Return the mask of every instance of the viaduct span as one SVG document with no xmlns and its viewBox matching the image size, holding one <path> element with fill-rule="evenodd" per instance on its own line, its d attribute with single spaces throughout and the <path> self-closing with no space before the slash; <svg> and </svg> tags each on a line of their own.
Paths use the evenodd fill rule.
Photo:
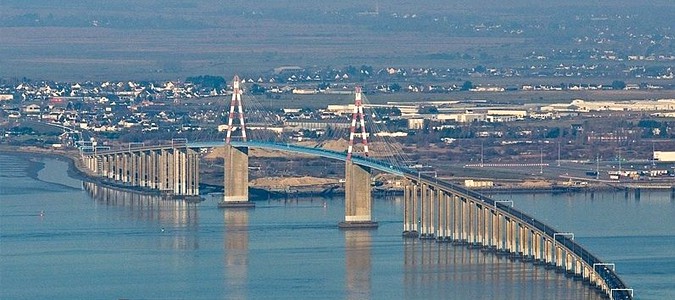
<svg viewBox="0 0 675 300">
<path fill-rule="evenodd" d="M 345 162 L 345 218 L 338 226 L 345 229 L 364 228 L 376 228 L 377 224 L 372 218 L 371 177 L 372 169 L 404 177 L 404 201 L 403 236 L 467 245 L 493 251 L 498 254 L 546 265 L 570 276 L 581 279 L 598 289 L 611 299 L 633 299 L 633 290 L 627 287 L 616 273 L 614 264 L 602 261 L 575 242 L 573 233 L 559 231 L 516 209 L 507 202 L 496 200 L 452 183 L 443 181 L 430 174 L 417 171 L 368 157 L 368 152 L 360 91 L 357 87 L 348 153 L 281 143 L 247 141 L 238 77 L 235 77 L 227 138 L 225 142 L 188 143 L 183 140 L 174 140 L 171 144 L 151 146 L 131 145 L 125 149 L 98 151 L 94 148 L 82 151 L 82 159 L 92 174 L 119 184 L 155 190 L 186 197 L 199 197 L 199 157 L 200 149 L 225 146 L 224 198 L 218 205 L 226 209 L 254 207 L 248 196 L 248 148 L 258 148 L 314 155 Z M 358 119 L 360 124 L 364 156 L 351 155 Z M 235 118 L 240 122 L 241 141 L 232 141 L 231 136 Z"/>
</svg>

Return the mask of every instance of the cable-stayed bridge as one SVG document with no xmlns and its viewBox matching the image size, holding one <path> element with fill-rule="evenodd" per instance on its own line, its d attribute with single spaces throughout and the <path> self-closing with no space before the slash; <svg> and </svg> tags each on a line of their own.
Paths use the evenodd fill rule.
<svg viewBox="0 0 675 300">
<path fill-rule="evenodd" d="M 82 151 L 82 159 L 93 175 L 120 184 L 165 192 L 180 196 L 199 197 L 199 167 L 200 149 L 224 147 L 224 196 L 218 206 L 229 210 L 253 207 L 248 194 L 249 148 L 255 148 L 311 155 L 345 162 L 345 217 L 338 227 L 346 229 L 367 229 L 378 228 L 372 217 L 371 174 L 373 170 L 403 177 L 404 185 L 404 211 L 402 232 L 404 236 L 461 244 L 482 248 L 538 264 L 544 264 L 584 281 L 597 288 L 612 299 L 632 299 L 634 291 L 625 285 L 615 271 L 614 264 L 603 262 L 574 241 L 573 233 L 559 231 L 520 211 L 503 201 L 498 201 L 474 191 L 439 179 L 428 171 L 422 172 L 406 167 L 395 159 L 373 158 L 369 153 L 361 90 L 357 86 L 351 122 L 348 148 L 343 152 L 276 141 L 252 141 L 247 134 L 239 79 L 235 76 L 228 122 L 226 141 L 202 142 L 189 142 L 185 140 L 174 140 L 170 143 L 159 145 L 134 145 L 121 149 Z M 354 139 L 361 137 L 363 151 L 361 156 L 354 151 Z M 242 134 L 239 138 L 232 137 L 236 133 Z"/>
</svg>

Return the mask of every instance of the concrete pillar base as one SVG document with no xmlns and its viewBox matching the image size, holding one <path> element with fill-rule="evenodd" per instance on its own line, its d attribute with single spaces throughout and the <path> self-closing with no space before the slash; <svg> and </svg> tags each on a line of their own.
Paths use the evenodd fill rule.
<svg viewBox="0 0 675 300">
<path fill-rule="evenodd" d="M 511 253 L 507 251 L 509 250 L 499 249 L 494 253 L 498 256 L 509 256 L 510 254 Z"/>
<path fill-rule="evenodd" d="M 433 234 L 423 234 L 418 238 L 423 239 L 427 239 L 431 240 L 432 239 L 436 239 L 436 236 Z"/>
<path fill-rule="evenodd" d="M 534 264 L 534 257 L 529 255 L 523 255 L 521 259 L 524 262 L 533 262 Z"/>
<path fill-rule="evenodd" d="M 176 200 L 183 200 L 187 202 L 194 203 L 198 203 L 203 201 L 204 199 L 199 196 L 195 195 L 196 196 L 184 195 L 172 195 L 172 198 Z"/>
<path fill-rule="evenodd" d="M 482 252 L 490 253 L 494 253 L 497 252 L 497 248 L 494 246 L 487 246 L 482 249 Z"/>
<path fill-rule="evenodd" d="M 478 243 L 468 243 L 467 248 L 470 249 L 480 249 L 482 248 L 482 244 Z"/>
<path fill-rule="evenodd" d="M 413 230 L 414 231 L 404 231 L 402 234 L 403 237 L 408 237 L 415 238 L 419 236 L 419 234 L 418 232 Z"/>
<path fill-rule="evenodd" d="M 223 201 L 218 203 L 217 207 L 220 208 L 252 208 L 256 207 L 254 202 L 246 201 Z"/>
<path fill-rule="evenodd" d="M 346 221 L 338 223 L 338 227 L 341 229 L 347 230 L 358 229 L 366 229 L 368 230 L 373 229 L 377 229 L 379 225 L 377 222 L 369 221 Z"/>
</svg>

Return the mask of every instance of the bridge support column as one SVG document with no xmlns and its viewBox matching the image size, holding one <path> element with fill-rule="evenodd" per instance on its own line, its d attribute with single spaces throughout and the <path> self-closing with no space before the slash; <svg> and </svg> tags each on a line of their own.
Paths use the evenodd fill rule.
<svg viewBox="0 0 675 300">
<path fill-rule="evenodd" d="M 418 237 L 419 234 L 417 230 L 417 220 L 416 222 L 417 215 L 416 211 L 417 209 L 416 203 L 417 205 L 416 197 L 417 189 L 416 185 L 411 182 L 407 180 L 404 187 L 404 221 L 403 236 L 408 237 Z"/>
<path fill-rule="evenodd" d="M 420 205 L 419 224 L 419 228 L 420 238 L 426 238 L 427 234 L 427 220 L 428 222 L 427 216 L 428 194 L 428 186 L 424 183 L 420 183 L 419 200 Z"/>
<path fill-rule="evenodd" d="M 436 218 L 437 214 L 437 199 L 439 193 L 436 189 L 429 186 L 428 189 L 429 190 L 428 197 L 428 228 L 427 234 L 428 238 L 437 238 L 436 232 L 437 224 L 438 219 Z"/>
<path fill-rule="evenodd" d="M 524 259 L 527 255 L 527 251 L 529 246 L 527 244 L 527 235 L 529 230 L 524 226 L 524 224 L 519 222 L 517 225 L 519 235 L 518 242 L 518 248 L 517 255 L 523 257 Z"/>
<path fill-rule="evenodd" d="M 87 168 L 91 173 L 98 174 L 98 163 L 97 156 L 86 156 L 82 158 Z"/>
<path fill-rule="evenodd" d="M 420 215 L 421 219 L 420 238 L 430 239 L 434 239 L 434 196 L 435 192 L 432 187 L 426 184 L 422 184 L 421 207 L 421 213 Z"/>
<path fill-rule="evenodd" d="M 453 222 L 453 212 L 452 207 L 453 199 L 453 195 L 448 193 L 443 193 L 444 205 L 444 219 L 445 233 L 445 237 L 446 241 L 451 241 L 454 239 Z"/>
<path fill-rule="evenodd" d="M 172 185 L 173 169 L 173 156 L 171 150 L 161 149 L 158 155 L 158 180 L 159 178 L 158 189 L 161 191 L 169 191 L 173 189 Z"/>
<path fill-rule="evenodd" d="M 544 242 L 545 260 L 548 265 L 555 266 L 555 262 L 553 258 L 553 254 L 555 250 L 553 247 L 553 242 L 549 239 L 544 239 Z"/>
<path fill-rule="evenodd" d="M 148 173 L 147 168 L 147 154 L 145 151 L 141 150 L 138 154 L 138 166 L 139 174 L 138 183 L 140 187 L 148 187 L 148 183 L 147 176 Z"/>
<path fill-rule="evenodd" d="M 447 209 L 447 194 L 443 191 L 439 189 L 437 197 L 438 196 L 437 203 L 438 201 L 438 211 L 437 215 L 438 223 L 437 232 L 436 236 L 438 241 L 443 241 L 441 242 L 447 241 L 449 235 L 447 230 L 448 226 Z"/>
<path fill-rule="evenodd" d="M 172 190 L 174 195 L 178 195 L 182 194 L 182 184 L 184 181 L 182 177 L 184 173 L 183 166 L 183 149 L 173 148 L 173 156 L 171 161 L 173 172 L 173 176 L 171 177 L 172 181 Z"/>
<path fill-rule="evenodd" d="M 540 234 L 533 230 L 531 233 L 531 239 L 532 237 L 531 246 L 532 247 L 531 252 L 532 258 L 535 264 L 536 264 L 541 261 L 541 257 L 540 252 L 541 250 L 540 245 L 541 239 Z"/>
<path fill-rule="evenodd" d="M 505 252 L 509 253 L 513 252 L 512 241 L 513 241 L 513 237 L 512 226 L 513 220 L 509 218 L 505 217 L 504 216 L 505 230 Z"/>
<path fill-rule="evenodd" d="M 482 247 L 487 248 L 491 247 L 490 246 L 490 227 L 489 223 L 490 219 L 490 213 L 489 209 L 484 205 L 486 204 L 481 204 L 480 212 L 482 221 L 481 220 L 482 234 L 483 237 L 482 242 Z"/>
<path fill-rule="evenodd" d="M 561 269 L 564 267 L 563 262 L 563 255 L 564 251 L 563 251 L 562 247 L 556 245 L 555 248 L 555 265 L 557 269 Z"/>
<path fill-rule="evenodd" d="M 113 159 L 112 157 L 113 165 L 113 178 L 111 178 L 115 181 L 121 181 L 122 168 L 121 167 L 121 154 L 113 154 Z"/>
<path fill-rule="evenodd" d="M 344 229 L 373 229 L 378 227 L 377 222 L 372 222 L 372 206 L 371 187 L 370 168 L 354 164 L 351 160 L 347 160 L 345 167 L 345 221 L 338 224 L 339 228 Z"/>
<path fill-rule="evenodd" d="M 573 274 L 574 270 L 574 262 L 573 257 L 570 252 L 566 250 L 565 253 L 565 272 L 568 274 Z"/>
<path fill-rule="evenodd" d="M 196 151 L 191 149 L 187 149 L 187 190 L 186 194 L 189 196 L 199 196 L 199 156 Z"/>
<path fill-rule="evenodd" d="M 131 170 L 131 153 L 124 153 L 122 154 L 123 158 L 123 166 L 122 181 L 128 184 L 132 181 L 130 180 L 132 171 Z"/>
<path fill-rule="evenodd" d="M 121 154 L 113 154 L 111 158 L 111 179 L 114 181 L 120 181 L 121 179 L 121 160 L 120 158 Z"/>
<path fill-rule="evenodd" d="M 130 152 L 129 155 L 129 181 L 130 185 L 135 186 L 139 186 L 139 182 L 138 182 L 140 170 L 139 169 L 138 161 L 139 157 L 139 153 L 135 152 Z"/>
<path fill-rule="evenodd" d="M 158 183 L 157 170 L 158 170 L 157 163 L 158 165 L 157 156 L 157 152 L 154 150 L 150 150 L 147 155 L 148 155 L 147 159 L 148 175 L 148 186 L 152 189 L 158 189 Z"/>
<path fill-rule="evenodd" d="M 492 235 L 491 240 L 491 247 L 495 249 L 493 250 L 498 250 L 500 247 L 499 240 L 500 242 L 499 235 L 499 217 L 498 213 L 494 210 L 491 210 L 491 216 L 492 218 L 491 223 L 492 227 L 491 231 Z"/>
<path fill-rule="evenodd" d="M 457 195 L 452 195 L 453 209 L 453 237 L 456 244 L 461 244 L 466 242 L 466 237 L 464 232 L 463 215 L 463 208 L 462 204 L 463 202 L 461 198 Z"/>
<path fill-rule="evenodd" d="M 477 237 L 478 239 L 476 224 L 477 217 L 476 216 L 476 206 L 474 202 L 467 198 L 465 201 L 467 217 L 466 219 L 468 227 L 469 245 L 470 247 L 474 247 L 477 243 Z"/>
<path fill-rule="evenodd" d="M 583 264 L 582 260 L 575 256 L 575 262 L 574 271 L 575 277 L 579 278 L 583 278 L 584 274 L 583 273 Z"/>
<path fill-rule="evenodd" d="M 225 154 L 224 183 L 224 200 L 218 204 L 218 208 L 251 208 L 255 206 L 255 203 L 249 201 L 248 186 L 248 147 L 237 147 L 227 144 L 224 149 Z"/>
</svg>

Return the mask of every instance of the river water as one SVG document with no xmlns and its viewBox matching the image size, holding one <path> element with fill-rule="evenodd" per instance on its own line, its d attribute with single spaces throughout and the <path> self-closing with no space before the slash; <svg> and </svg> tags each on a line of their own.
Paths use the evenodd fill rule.
<svg viewBox="0 0 675 300">
<path fill-rule="evenodd" d="M 207 195 L 205 201 L 195 204 L 119 191 L 81 182 L 66 176 L 67 163 L 56 159 L 0 154 L 0 299 L 53 298 L 128 299 L 306 299 L 384 299 L 601 299 L 584 284 L 542 267 L 459 246 L 402 238 L 402 198 L 375 198 L 374 217 L 381 226 L 374 231 L 339 231 L 337 225 L 344 215 L 344 200 L 320 198 L 258 201 L 254 210 L 223 210 L 216 207 L 218 198 Z M 514 201 L 515 205 L 561 230 L 575 232 L 575 239 L 599 257 L 617 264 L 617 270 L 627 284 L 635 290 L 637 299 L 675 299 L 675 202 L 668 192 L 643 192 L 637 200 L 633 194 L 613 193 L 577 194 L 496 195 L 501 199 Z"/>
</svg>

